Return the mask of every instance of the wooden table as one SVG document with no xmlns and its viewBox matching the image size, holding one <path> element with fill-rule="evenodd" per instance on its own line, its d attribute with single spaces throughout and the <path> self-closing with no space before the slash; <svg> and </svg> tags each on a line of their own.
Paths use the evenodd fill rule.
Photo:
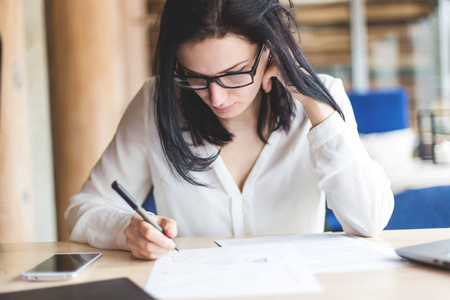
<svg viewBox="0 0 450 300">
<path fill-rule="evenodd" d="M 306 294 L 276 297 L 276 299 L 389 299 L 450 299 L 450 271 L 443 270 L 416 265 L 403 267 L 359 272 L 352 272 L 333 274 L 317 274 L 316 276 L 325 291 L 315 294 Z M 68 281 L 54 282 L 28 282 L 20 279 L 20 273 L 32 267 L 42 260 L 56 252 L 99 251 L 99 250 L 84 244 L 64 242 L 42 243 L 0 244 L 0 293 L 84 282 L 122 277 L 127 277 L 140 286 L 144 287 L 153 265 L 152 261 L 144 261 L 133 258 L 128 251 L 101 250 L 104 256 L 75 278 Z M 450 228 L 442 229 L 403 230 L 385 231 L 378 236 L 370 240 L 393 248 L 442 239 L 450 238 Z M 220 238 L 206 237 L 196 238 L 177 238 L 176 242 L 181 249 L 212 247 L 217 247 L 213 240 Z M 274 299 L 274 297 L 258 297 L 258 299 Z"/>
</svg>

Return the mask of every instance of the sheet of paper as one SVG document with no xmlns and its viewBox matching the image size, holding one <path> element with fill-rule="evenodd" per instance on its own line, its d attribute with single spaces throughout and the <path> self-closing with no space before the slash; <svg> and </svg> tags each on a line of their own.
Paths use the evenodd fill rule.
<svg viewBox="0 0 450 300">
<path fill-rule="evenodd" d="M 332 233 L 323 233 L 321 234 L 277 236 L 237 239 L 229 239 L 217 240 L 216 243 L 223 247 L 249 245 L 269 245 L 275 243 L 292 243 L 296 248 L 299 254 L 308 265 L 310 269 L 313 273 L 333 273 L 355 271 L 379 269 L 403 266 L 408 263 L 399 258 L 391 248 L 378 245 L 363 238 Z"/>
<path fill-rule="evenodd" d="M 156 261 L 146 285 L 145 290 L 157 298 L 198 298 L 207 297 L 211 298 L 284 294 L 311 293 L 321 291 L 320 285 L 298 254 L 295 248 L 290 244 L 275 245 L 271 245 L 194 249 L 181 250 L 180 252 L 173 251 L 166 256 Z"/>
</svg>

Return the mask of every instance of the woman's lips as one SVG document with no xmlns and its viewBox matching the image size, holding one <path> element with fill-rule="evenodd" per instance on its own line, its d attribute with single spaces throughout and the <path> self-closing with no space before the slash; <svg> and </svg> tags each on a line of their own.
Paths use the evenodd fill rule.
<svg viewBox="0 0 450 300">
<path fill-rule="evenodd" d="M 226 107 L 221 108 L 217 107 L 213 107 L 215 111 L 219 112 L 220 113 L 224 113 L 229 111 L 233 109 L 236 103 L 233 104 Z"/>
</svg>

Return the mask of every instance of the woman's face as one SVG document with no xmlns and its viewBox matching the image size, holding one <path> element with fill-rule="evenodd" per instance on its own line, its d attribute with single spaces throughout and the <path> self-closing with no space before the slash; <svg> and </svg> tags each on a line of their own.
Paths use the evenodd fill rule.
<svg viewBox="0 0 450 300">
<path fill-rule="evenodd" d="M 177 58 L 183 69 L 185 75 L 212 77 L 237 72 L 250 71 L 262 46 L 257 44 L 251 44 L 247 41 L 234 35 L 228 35 L 222 38 L 218 38 L 208 39 L 198 43 L 181 44 L 177 52 Z M 195 91 L 219 118 L 224 119 L 231 119 L 241 115 L 245 112 L 259 112 L 259 101 L 254 101 L 260 92 L 262 78 L 268 61 L 268 52 L 265 47 L 258 65 L 253 84 L 243 87 L 230 89 L 222 87 L 216 82 L 210 82 L 208 88 Z"/>
</svg>

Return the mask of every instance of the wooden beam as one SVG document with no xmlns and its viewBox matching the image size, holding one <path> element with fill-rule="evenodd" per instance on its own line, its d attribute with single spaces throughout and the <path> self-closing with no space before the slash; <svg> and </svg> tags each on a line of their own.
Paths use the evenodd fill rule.
<svg viewBox="0 0 450 300">
<path fill-rule="evenodd" d="M 149 66 L 145 51 L 146 23 L 141 21 L 140 14 L 145 13 L 145 0 L 104 0 L 90 1 L 68 0 L 46 0 L 49 61 L 50 87 L 55 167 L 55 193 L 57 201 L 58 227 L 59 240 L 69 240 L 69 235 L 65 223 L 64 216 L 70 197 L 79 192 L 82 184 L 112 138 L 121 117 L 132 96 L 143 83 L 148 74 Z"/>
<path fill-rule="evenodd" d="M 0 5 L 0 37 L 2 41 L 1 86 L 0 102 L 1 107 L 0 114 L 0 243 L 23 242 L 34 242 L 33 216 L 34 210 L 31 176 L 32 172 L 28 107 L 26 96 L 25 53 L 22 1 L 12 0 L 1 0 Z"/>
<path fill-rule="evenodd" d="M 345 51 L 350 52 L 350 35 L 348 28 L 344 27 L 325 27 L 320 29 L 310 30 L 306 29 L 301 32 L 301 46 L 306 52 L 313 53 L 319 53 L 323 52 L 327 53 Z M 388 34 L 392 34 L 398 37 L 401 47 L 410 43 L 407 27 L 402 24 L 390 24 L 392 25 L 380 26 L 372 26 L 368 28 L 368 38 L 369 44 L 373 41 L 382 38 Z"/>
<path fill-rule="evenodd" d="M 366 14 L 368 23 L 399 22 L 404 22 L 413 20 L 427 16 L 432 12 L 432 5 L 427 1 L 421 2 L 384 2 L 380 3 L 374 2 L 368 2 L 366 5 Z M 348 3 L 339 3 L 337 4 L 319 5 L 301 6 L 297 6 L 295 10 L 297 19 L 300 25 L 309 26 L 313 25 L 318 26 L 342 24 L 349 24 L 349 12 Z"/>
<path fill-rule="evenodd" d="M 384 2 L 379 4 L 375 3 L 368 3 L 366 13 L 368 22 L 379 23 L 389 21 L 404 22 L 418 19 L 424 17 L 428 16 L 432 11 L 430 4 L 426 1 L 424 2 L 418 2 L 414 3 L 404 2 L 399 3 L 393 2 Z"/>
<path fill-rule="evenodd" d="M 345 4 L 334 4 L 318 6 L 317 5 L 311 6 L 297 6 L 295 9 L 296 18 L 300 25 L 319 25 L 342 24 L 349 24 L 349 11 L 348 4 L 344 3 Z"/>
</svg>

